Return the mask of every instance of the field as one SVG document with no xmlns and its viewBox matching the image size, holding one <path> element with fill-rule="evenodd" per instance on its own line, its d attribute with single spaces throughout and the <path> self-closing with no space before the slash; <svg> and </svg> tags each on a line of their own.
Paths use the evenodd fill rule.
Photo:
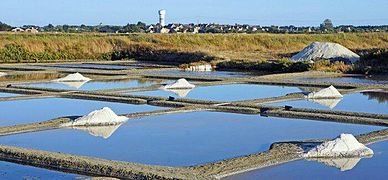
<svg viewBox="0 0 388 180">
<path fill-rule="evenodd" d="M 199 34 L 195 35 L 189 34 L 130 34 L 126 35 L 106 34 L 19 34 L 4 33 L 0 35 L 0 60 L 2 63 L 7 62 L 23 62 L 27 61 L 34 62 L 41 60 L 94 60 L 98 59 L 111 60 L 126 58 L 136 58 L 152 60 L 181 61 L 193 61 L 215 59 L 248 60 L 277 59 L 299 51 L 311 42 L 318 41 L 334 42 L 339 43 L 350 49 L 357 51 L 373 49 L 377 48 L 384 49 L 388 48 L 388 33 L 358 33 L 336 34 L 253 34 Z"/>
</svg>

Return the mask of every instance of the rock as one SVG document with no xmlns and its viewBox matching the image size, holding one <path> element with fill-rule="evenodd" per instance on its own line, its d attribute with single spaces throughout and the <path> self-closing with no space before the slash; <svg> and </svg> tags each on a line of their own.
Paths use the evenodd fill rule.
<svg viewBox="0 0 388 180">
<path fill-rule="evenodd" d="M 99 126 L 112 125 L 116 125 L 127 121 L 128 119 L 127 117 L 123 116 L 117 116 L 110 108 L 106 107 L 103 108 L 99 110 L 93 111 L 87 115 L 78 118 L 72 122 L 64 124 L 63 126 Z"/>
<path fill-rule="evenodd" d="M 343 96 L 334 86 L 330 86 L 330 87 L 323 89 L 317 92 L 312 92 L 307 95 L 306 98 L 311 99 L 317 99 L 334 98 L 342 98 Z"/>
<path fill-rule="evenodd" d="M 295 55 L 291 57 L 291 60 L 298 61 L 304 61 L 306 60 L 314 62 L 315 61 L 325 59 L 336 61 L 344 61 L 349 63 L 353 63 L 359 60 L 360 56 L 341 45 L 336 43 L 320 42 L 314 42 L 302 50 L 302 51 Z"/>
<path fill-rule="evenodd" d="M 89 81 L 92 79 L 83 76 L 83 75 L 77 72 L 77 73 L 70 74 L 65 77 L 57 79 L 58 80 L 54 80 L 54 81 L 59 82 L 70 82 L 85 81 Z"/>
<path fill-rule="evenodd" d="M 189 83 L 186 79 L 183 78 L 176 81 L 176 82 L 172 84 L 166 85 L 163 87 L 161 88 L 164 89 L 191 89 L 195 87 L 195 85 Z"/>
<path fill-rule="evenodd" d="M 307 152 L 302 155 L 307 158 L 313 157 L 311 158 L 324 157 L 361 157 L 373 155 L 373 151 L 371 149 L 360 143 L 357 140 L 353 135 L 349 134 L 341 134 L 340 136 L 333 140 L 325 142 L 313 148 Z"/>
</svg>

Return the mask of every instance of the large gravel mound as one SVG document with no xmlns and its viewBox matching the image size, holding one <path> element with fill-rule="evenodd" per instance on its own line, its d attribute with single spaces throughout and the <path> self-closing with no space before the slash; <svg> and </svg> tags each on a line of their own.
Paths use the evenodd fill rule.
<svg viewBox="0 0 388 180">
<path fill-rule="evenodd" d="M 349 63 L 353 63 L 359 60 L 360 56 L 341 45 L 336 43 L 318 42 L 314 42 L 305 48 L 300 52 L 292 57 L 291 60 L 300 61 L 308 60 L 313 61 L 319 60 L 326 59 L 337 61 L 344 61 Z"/>
</svg>

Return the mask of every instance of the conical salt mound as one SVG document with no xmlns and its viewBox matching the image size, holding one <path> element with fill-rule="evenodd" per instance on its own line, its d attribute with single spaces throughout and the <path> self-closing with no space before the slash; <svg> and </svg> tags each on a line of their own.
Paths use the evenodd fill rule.
<svg viewBox="0 0 388 180">
<path fill-rule="evenodd" d="M 311 61 L 326 59 L 338 61 L 343 61 L 351 63 L 353 63 L 359 60 L 360 56 L 341 45 L 336 43 L 320 42 L 314 42 L 305 48 L 300 52 L 292 57 L 291 60 L 300 61 L 308 60 Z"/>
<path fill-rule="evenodd" d="M 124 116 L 117 116 L 110 108 L 106 107 L 103 108 L 99 110 L 93 111 L 87 115 L 78 118 L 72 122 L 63 125 L 66 126 L 86 126 L 90 125 L 91 126 L 95 126 L 112 125 L 119 124 L 128 120 L 128 118 Z"/>
<path fill-rule="evenodd" d="M 57 79 L 58 80 L 54 80 L 54 81 L 61 82 L 69 82 L 84 81 L 89 81 L 92 79 L 83 76 L 83 75 L 77 72 L 77 73 L 70 74 L 65 77 Z"/>
<path fill-rule="evenodd" d="M 8 73 L 0 72 L 0 73 L 0 77 L 8 75 L 6 74 Z"/>
<path fill-rule="evenodd" d="M 315 147 L 304 154 L 304 157 L 360 157 L 373 155 L 373 151 L 364 145 L 358 142 L 356 138 L 353 135 L 349 134 L 341 134 L 340 136 L 333 140 L 325 142 Z"/>
<path fill-rule="evenodd" d="M 183 78 L 176 81 L 176 82 L 172 84 L 166 85 L 162 88 L 166 89 L 191 89 L 195 87 L 195 85 L 189 83 L 186 79 Z"/>
<path fill-rule="evenodd" d="M 334 86 L 330 86 L 330 87 L 323 89 L 317 92 L 312 92 L 307 95 L 306 98 L 311 99 L 316 99 L 333 98 L 342 98 L 343 96 Z"/>
</svg>

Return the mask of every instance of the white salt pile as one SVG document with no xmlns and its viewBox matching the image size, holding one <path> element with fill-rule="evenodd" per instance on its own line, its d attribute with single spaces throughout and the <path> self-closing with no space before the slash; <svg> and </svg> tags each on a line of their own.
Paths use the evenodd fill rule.
<svg viewBox="0 0 388 180">
<path fill-rule="evenodd" d="M 342 98 L 343 96 L 334 86 L 330 86 L 330 87 L 323 89 L 317 92 L 312 92 L 307 95 L 306 98 L 311 99 L 316 99 L 333 98 Z"/>
<path fill-rule="evenodd" d="M 57 79 L 58 80 L 54 80 L 54 81 L 59 82 L 70 82 L 85 81 L 89 81 L 92 79 L 83 76 L 83 75 L 77 72 L 77 73 L 70 74 L 65 77 Z"/>
<path fill-rule="evenodd" d="M 110 125 L 114 125 L 122 123 L 127 121 L 128 119 L 127 117 L 123 116 L 117 116 L 110 108 L 106 107 L 102 108 L 103 109 L 93 111 L 87 115 L 78 118 L 72 122 L 64 124 L 63 126 L 97 126 Z"/>
<path fill-rule="evenodd" d="M 163 87 L 161 88 L 166 89 L 191 89 L 195 87 L 195 85 L 189 83 L 186 79 L 182 78 L 182 79 L 177 80 L 175 83 L 166 85 Z"/>
<path fill-rule="evenodd" d="M 6 74 L 8 73 L 0 72 L 0 73 L 0 77 L 8 75 Z"/>
<path fill-rule="evenodd" d="M 188 71 L 192 71 L 205 72 L 212 71 L 213 69 L 212 65 L 210 64 L 204 64 L 202 65 L 193 65 L 188 67 L 183 70 Z"/>
<path fill-rule="evenodd" d="M 291 57 L 291 60 L 300 61 L 308 60 L 310 61 L 323 60 L 321 59 L 336 60 L 343 61 L 351 63 L 353 63 L 359 60 L 360 56 L 341 45 L 336 43 L 320 42 L 314 42 L 302 50 L 302 51 L 295 55 Z"/>
<path fill-rule="evenodd" d="M 353 135 L 349 134 L 341 134 L 340 136 L 333 140 L 325 142 L 313 148 L 303 155 L 305 157 L 339 157 L 360 157 L 373 155 L 373 151 L 371 149 L 360 143 L 357 140 Z"/>
</svg>

